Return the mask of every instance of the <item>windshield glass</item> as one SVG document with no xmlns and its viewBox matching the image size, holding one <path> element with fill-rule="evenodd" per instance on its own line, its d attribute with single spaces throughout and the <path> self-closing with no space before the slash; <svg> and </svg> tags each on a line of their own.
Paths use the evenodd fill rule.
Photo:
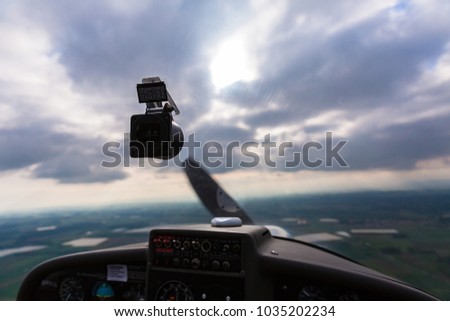
<svg viewBox="0 0 450 321">
<path fill-rule="evenodd" d="M 89 2 L 49 1 L 6 1 L 0 13 L 0 111 L 0 181 L 3 188 L 0 212 L 0 299 L 13 299 L 24 276 L 39 262 L 64 254 L 146 241 L 151 227 L 163 224 L 208 223 L 212 217 L 196 196 L 183 169 L 183 161 L 189 156 L 197 161 L 236 199 L 255 223 L 282 227 L 295 239 L 318 244 L 445 299 L 450 299 L 450 267 L 449 234 L 450 212 L 450 104 L 450 4 L 432 1 L 102 1 Z M 130 116 L 144 114 L 147 106 L 139 104 L 135 86 L 147 77 L 161 77 L 181 113 L 172 117 L 184 131 L 184 148 L 171 161 L 129 157 Z"/>
</svg>

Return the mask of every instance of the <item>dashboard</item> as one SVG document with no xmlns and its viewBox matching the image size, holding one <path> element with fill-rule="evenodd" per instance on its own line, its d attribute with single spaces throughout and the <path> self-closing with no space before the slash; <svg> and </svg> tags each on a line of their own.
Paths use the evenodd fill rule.
<svg viewBox="0 0 450 321">
<path fill-rule="evenodd" d="M 148 242 L 104 250 L 85 252 L 56 258 L 39 265 L 28 274 L 22 283 L 17 296 L 17 300 L 161 300 L 165 301 L 188 300 L 374 300 L 437 300 L 433 296 L 330 252 L 296 240 L 274 237 L 265 226 L 245 225 L 234 227 L 215 227 L 204 225 L 172 226 L 151 230 Z"/>
</svg>

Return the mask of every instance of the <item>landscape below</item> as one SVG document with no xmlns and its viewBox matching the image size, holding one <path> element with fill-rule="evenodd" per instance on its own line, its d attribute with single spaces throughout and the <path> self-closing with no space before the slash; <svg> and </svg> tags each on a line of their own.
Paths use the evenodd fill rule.
<svg viewBox="0 0 450 321">
<path fill-rule="evenodd" d="M 450 225 L 450 191 L 375 192 L 325 195 L 301 195 L 282 197 L 238 200 L 257 224 L 277 225 L 287 229 L 293 238 L 314 243 L 340 253 L 365 265 L 397 278 L 445 300 L 450 300 Z M 171 224 L 198 223 L 208 223 L 212 217 L 200 203 L 162 203 L 107 207 L 88 210 L 71 209 L 28 214 L 0 215 L 0 300 L 14 300 L 21 281 L 32 268 L 43 261 L 65 254 L 147 241 L 148 233 L 152 226 Z"/>
</svg>

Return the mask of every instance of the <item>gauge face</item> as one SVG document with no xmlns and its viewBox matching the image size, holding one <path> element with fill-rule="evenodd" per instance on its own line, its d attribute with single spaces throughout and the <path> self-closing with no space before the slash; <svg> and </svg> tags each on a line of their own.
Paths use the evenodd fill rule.
<svg viewBox="0 0 450 321">
<path fill-rule="evenodd" d="M 141 284 L 132 284 L 125 289 L 122 294 L 122 300 L 133 301 L 141 301 L 145 300 L 144 290 L 142 289 Z"/>
<path fill-rule="evenodd" d="M 111 300 L 115 297 L 115 293 L 112 287 L 108 282 L 102 281 L 96 284 L 93 289 L 93 295 L 96 300 Z"/>
<path fill-rule="evenodd" d="M 75 277 L 68 277 L 61 282 L 59 290 L 60 299 L 64 301 L 82 301 L 84 298 L 84 292 L 80 279 L 79 279 Z"/>
<path fill-rule="evenodd" d="M 177 281 L 168 281 L 161 286 L 158 290 L 156 295 L 155 300 L 160 301 L 190 301 L 195 300 L 192 293 L 188 286 L 181 282 Z"/>
</svg>

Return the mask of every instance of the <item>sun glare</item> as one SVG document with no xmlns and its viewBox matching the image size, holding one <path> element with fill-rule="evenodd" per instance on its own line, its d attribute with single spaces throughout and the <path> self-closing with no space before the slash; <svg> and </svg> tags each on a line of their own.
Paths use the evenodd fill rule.
<svg viewBox="0 0 450 321">
<path fill-rule="evenodd" d="M 239 37 L 235 37 L 226 41 L 220 45 L 210 65 L 210 70 L 214 86 L 218 89 L 220 89 L 238 81 L 250 81 L 256 78 L 256 74 L 254 64 L 250 58 L 244 40 Z"/>
</svg>

